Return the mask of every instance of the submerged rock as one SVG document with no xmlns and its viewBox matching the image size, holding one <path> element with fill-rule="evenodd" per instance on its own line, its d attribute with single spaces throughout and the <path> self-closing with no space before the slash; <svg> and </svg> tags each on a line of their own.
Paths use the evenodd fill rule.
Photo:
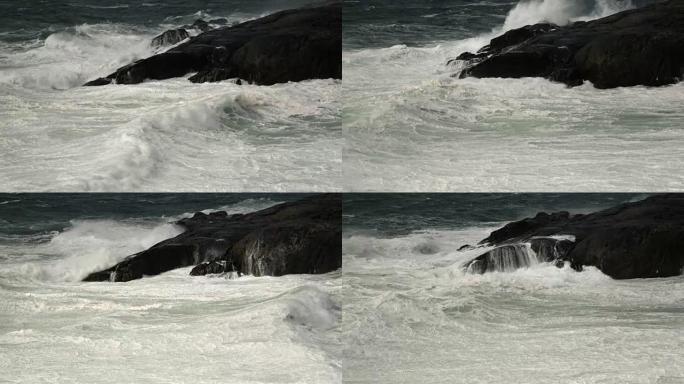
<svg viewBox="0 0 684 384">
<path fill-rule="evenodd" d="M 566 211 L 552 214 L 540 213 L 534 217 L 511 223 L 494 232 L 480 243 L 498 247 L 464 264 L 464 269 L 477 273 L 510 270 L 530 265 L 530 261 L 563 263 L 567 261 L 575 270 L 582 270 L 583 266 L 594 266 L 606 274 L 616 279 L 663 277 L 681 275 L 684 266 L 684 195 L 655 195 L 639 202 L 628 203 L 587 215 L 569 215 Z"/>
<path fill-rule="evenodd" d="M 130 256 L 123 261 L 108 269 L 90 274 L 83 281 L 128 281 L 150 275 L 156 275 L 173 269 L 201 264 L 190 272 L 195 276 L 211 273 L 235 272 L 242 274 L 278 276 L 288 274 L 317 274 L 329 272 L 341 268 L 341 196 L 334 194 L 312 196 L 299 201 L 281 204 L 254 213 L 229 215 L 225 211 L 208 214 L 196 213 L 193 217 L 180 220 L 176 223 L 185 228 L 185 232 L 173 238 L 161 242 L 146 250 Z"/>
<path fill-rule="evenodd" d="M 227 272 L 233 272 L 226 267 L 226 262 L 221 262 L 213 261 L 209 262 L 202 263 L 193 268 L 190 273 L 191 276 L 200 276 L 210 274 L 219 274 Z"/>
<path fill-rule="evenodd" d="M 341 3 L 335 2 L 324 5 L 283 11 L 243 23 L 210 30 L 206 22 L 193 24 L 197 29 L 205 28 L 205 32 L 167 51 L 127 65 L 106 77 L 118 84 L 136 84 L 148 79 L 161 80 L 197 72 L 192 78 L 194 82 L 217 81 L 233 78 L 240 78 L 252 83 L 263 85 L 311 79 L 328 78 L 340 79 L 342 75 L 341 48 Z M 102 85 L 102 81 L 91 81 L 85 85 Z"/>
<path fill-rule="evenodd" d="M 680 81 L 684 73 L 684 1 L 670 0 L 631 10 L 625 11 L 600 19 L 587 22 L 577 22 L 563 27 L 550 24 L 538 24 L 509 31 L 493 40 L 476 54 L 466 53 L 456 58 L 466 62 L 465 69 L 461 71 L 460 77 L 506 77 L 510 78 L 533 77 L 542 77 L 572 86 L 581 85 L 584 80 L 590 81 L 598 88 L 610 88 L 635 85 L 662 86 Z"/>
</svg>

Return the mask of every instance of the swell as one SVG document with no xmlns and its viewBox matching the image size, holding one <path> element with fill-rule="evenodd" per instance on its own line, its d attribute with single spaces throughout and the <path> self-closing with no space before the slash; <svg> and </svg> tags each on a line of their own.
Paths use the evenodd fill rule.
<svg viewBox="0 0 684 384">
<path fill-rule="evenodd" d="M 166 183 L 168 189 L 195 190 L 217 179 L 225 184 L 215 186 L 218 190 L 226 185 L 239 189 L 254 189 L 252 182 L 277 185 L 278 179 L 293 173 L 291 162 L 317 165 L 299 173 L 312 179 L 312 185 L 329 178 L 337 160 L 328 154 L 337 147 L 341 129 L 339 122 L 339 107 L 335 102 L 339 86 L 337 82 L 322 80 L 268 87 L 240 86 L 229 83 L 202 85 L 187 84 L 185 78 L 133 86 L 113 86 L 96 89 L 79 88 L 60 94 L 58 98 L 36 91 L 19 90 L 0 97 L 13 103 L 10 112 L 17 118 L 0 122 L 13 136 L 3 144 L 6 169 L 16 186 L 9 185 L 9 190 L 53 189 L 91 191 L 130 191 L 145 188 L 155 190 L 155 182 Z M 39 160 L 59 172 L 45 173 L 44 168 L 26 167 Z M 265 173 L 262 181 L 256 180 L 255 168 L 263 168 Z M 175 174 L 176 178 L 165 180 L 166 174 Z M 301 151 L 291 151 L 298 146 Z M 62 142 L 55 146 L 55 139 Z"/>
</svg>

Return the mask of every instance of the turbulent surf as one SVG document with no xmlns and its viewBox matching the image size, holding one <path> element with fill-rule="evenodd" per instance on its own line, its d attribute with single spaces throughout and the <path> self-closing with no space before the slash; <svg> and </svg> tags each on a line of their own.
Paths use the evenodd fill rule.
<svg viewBox="0 0 684 384">
<path fill-rule="evenodd" d="M 643 195 L 560 195 L 527 194 L 505 195 L 350 194 L 345 197 L 344 273 L 341 280 L 344 285 L 344 380 L 356 383 L 518 383 L 574 382 L 601 383 L 678 383 L 684 372 L 677 362 L 681 334 L 684 276 L 653 279 L 614 280 L 593 266 L 577 273 L 570 265 L 544 261 L 531 245 L 521 244 L 491 256 L 499 262 L 482 275 L 464 267 L 469 261 L 496 247 L 477 244 L 492 232 L 512 220 L 533 216 L 534 212 L 567 210 L 574 214 L 593 212 L 625 202 L 641 200 Z M 575 241 L 572 237 L 557 236 L 556 241 Z"/>
</svg>

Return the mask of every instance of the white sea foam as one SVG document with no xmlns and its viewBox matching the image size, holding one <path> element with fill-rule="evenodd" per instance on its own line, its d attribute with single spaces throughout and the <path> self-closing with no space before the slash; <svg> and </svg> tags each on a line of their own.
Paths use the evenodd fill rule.
<svg viewBox="0 0 684 384">
<path fill-rule="evenodd" d="M 110 73 L 117 68 L 133 61 L 150 55 L 152 51 L 149 41 L 154 35 L 148 30 L 133 30 L 131 26 L 116 24 L 85 24 L 54 33 L 47 37 L 41 46 L 34 47 L 30 42 L 27 48 L 9 55 L 3 55 L 0 61 L 0 84 L 11 84 L 29 89 L 62 90 L 79 86 L 87 81 Z"/>
<path fill-rule="evenodd" d="M 80 220 L 71 222 L 71 227 L 53 236 L 50 241 L 31 250 L 37 256 L 31 262 L 27 256 L 15 263 L 3 265 L 0 274 L 4 279 L 12 280 L 17 279 L 33 281 L 79 281 L 89 273 L 112 266 L 127 256 L 145 249 L 163 240 L 176 236 L 182 232 L 181 228 L 162 220 L 156 223 L 131 223 L 109 220 Z"/>
<path fill-rule="evenodd" d="M 457 251 L 461 244 L 473 244 L 485 237 L 492 228 L 474 228 L 465 230 L 428 230 L 391 238 L 381 238 L 366 234 L 356 234 L 344 238 L 344 272 L 341 283 L 345 288 L 343 334 L 344 345 L 344 380 L 361 383 L 390 383 L 440 382 L 459 383 L 562 382 L 613 383 L 630 382 L 659 383 L 665 378 L 684 378 L 683 370 L 676 364 L 680 330 L 684 323 L 681 314 L 681 304 L 684 299 L 684 278 L 615 281 L 591 266 L 578 273 L 569 267 L 559 268 L 545 262 L 508 272 L 494 272 L 481 275 L 463 273 L 462 263 L 492 249 L 488 247 Z M 415 247 L 429 242 L 438 252 L 427 254 L 417 252 Z"/>
<path fill-rule="evenodd" d="M 302 287 L 297 293 L 290 298 L 287 308 L 288 312 L 286 318 L 294 324 L 298 326 L 320 330 L 330 330 L 338 325 L 341 315 L 341 308 L 333 299 L 329 294 L 315 287 Z"/>
<path fill-rule="evenodd" d="M 199 383 L 341 383 L 341 358 L 334 346 L 334 331 L 326 327 L 336 322 L 336 315 L 328 313 L 326 307 L 336 307 L 326 292 L 323 276 L 288 276 L 280 278 L 242 278 L 233 280 L 188 276 L 189 268 L 154 277 L 126 283 L 54 283 L 37 286 L 12 284 L 10 289 L 0 289 L 0 342 L 4 346 L 0 352 L 0 365 L 4 374 L 19 383 L 50 381 L 117 383 L 123 381 L 138 382 L 142 376 L 148 382 L 187 382 L 189 378 Z M 56 371 L 51 364 L 34 366 L 29 371 L 22 362 L 37 359 L 61 365 Z M 116 371 L 117 375 L 106 375 L 96 378 L 93 372 Z M 158 357 L 163 354 L 167 364 L 158 365 Z M 289 316 L 295 314 L 297 323 Z"/>
</svg>

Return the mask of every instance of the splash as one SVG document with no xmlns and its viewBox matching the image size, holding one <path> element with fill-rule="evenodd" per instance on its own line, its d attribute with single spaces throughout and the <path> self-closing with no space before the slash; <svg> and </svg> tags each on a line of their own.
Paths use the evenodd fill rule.
<svg viewBox="0 0 684 384">
<path fill-rule="evenodd" d="M 526 0 L 518 3 L 508 14 L 502 28 L 505 31 L 541 22 L 546 22 L 561 25 L 566 25 L 572 22 L 589 20 L 604 17 L 622 11 L 633 8 L 635 3 L 631 0 Z"/>
<path fill-rule="evenodd" d="M 78 281 L 93 271 L 108 267 L 122 260 L 129 255 L 143 250 L 163 240 L 176 236 L 182 232 L 182 228 L 166 222 L 146 223 L 134 223 L 112 220 L 77 220 L 72 222 L 71 227 L 61 232 L 54 234 L 50 241 L 42 245 L 34 251 L 41 256 L 30 262 L 6 265 L 0 271 L 0 275 L 12 280 L 16 279 L 34 281 L 57 282 L 67 282 Z"/>
</svg>

